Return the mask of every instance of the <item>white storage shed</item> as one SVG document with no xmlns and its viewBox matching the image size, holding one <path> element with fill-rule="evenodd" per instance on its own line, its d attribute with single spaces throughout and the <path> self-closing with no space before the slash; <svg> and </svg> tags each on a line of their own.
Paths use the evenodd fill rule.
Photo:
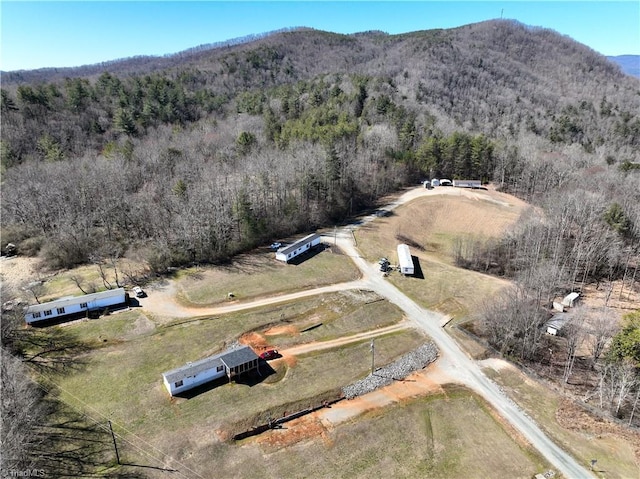
<svg viewBox="0 0 640 479">
<path fill-rule="evenodd" d="M 398 259 L 400 268 L 400 272 L 405 275 L 414 275 L 414 265 L 412 257 L 408 245 L 404 244 L 398 244 L 397 249 Z"/>
<path fill-rule="evenodd" d="M 276 253 L 276 259 L 281 261 L 288 262 L 297 256 L 308 251 L 313 247 L 319 245 L 321 242 L 321 237 L 318 233 L 313 233 L 301 239 L 290 245 L 280 248 Z"/>
<path fill-rule="evenodd" d="M 562 300 L 562 305 L 567 308 L 571 308 L 575 306 L 579 300 L 581 294 L 577 292 L 573 292 L 569 294 Z"/>
<path fill-rule="evenodd" d="M 233 377 L 258 368 L 259 359 L 255 352 L 248 346 L 228 350 L 222 353 L 197 361 L 188 363 L 180 367 L 162 374 L 164 384 L 171 396 L 181 393 L 222 377 L 227 376 L 229 380 Z"/>
<path fill-rule="evenodd" d="M 29 306 L 25 312 L 25 321 L 29 324 L 36 323 L 42 321 L 48 321 L 69 316 L 77 315 L 84 312 L 98 310 L 114 306 L 125 304 L 127 299 L 124 287 L 97 293 L 87 294 L 83 296 L 69 297 L 45 303 Z"/>
</svg>

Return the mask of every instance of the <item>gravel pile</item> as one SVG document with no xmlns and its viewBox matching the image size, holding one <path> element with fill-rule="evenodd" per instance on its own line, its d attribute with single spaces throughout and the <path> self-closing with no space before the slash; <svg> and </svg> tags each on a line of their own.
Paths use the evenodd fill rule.
<svg viewBox="0 0 640 479">
<path fill-rule="evenodd" d="M 350 399 L 367 393 L 392 383 L 395 380 L 399 380 L 403 379 L 413 372 L 421 369 L 430 363 L 436 360 L 438 355 L 438 349 L 434 343 L 427 343 L 406 354 L 394 362 L 375 371 L 373 375 L 370 375 L 365 378 L 350 385 L 343 387 L 342 391 L 345 398 Z"/>
</svg>

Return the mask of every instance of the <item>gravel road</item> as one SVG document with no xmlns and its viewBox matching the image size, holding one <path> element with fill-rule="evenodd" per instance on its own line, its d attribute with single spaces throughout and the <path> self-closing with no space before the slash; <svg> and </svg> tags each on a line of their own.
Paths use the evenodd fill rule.
<svg viewBox="0 0 640 479">
<path fill-rule="evenodd" d="M 453 379 L 475 391 L 488 401 L 502 417 L 512 424 L 531 444 L 567 478 L 578 479 L 594 477 L 590 471 L 581 465 L 543 433 L 536 423 L 509 398 L 483 373 L 478 364 L 467 356 L 441 326 L 445 319 L 441 314 L 421 308 L 393 285 L 383 278 L 377 270 L 377 265 L 366 262 L 359 254 L 353 243 L 353 229 L 374 219 L 373 215 L 360 221 L 355 225 L 344 227 L 337 235 L 338 245 L 354 262 L 362 272 L 366 287 L 374 291 L 402 309 L 408 318 L 413 321 L 431 337 L 439 349 L 440 365 Z M 407 193 L 385 209 L 389 210 L 422 194 L 416 189 Z M 331 235 L 323 240 L 327 242 L 333 241 L 335 236 Z"/>
<path fill-rule="evenodd" d="M 354 245 L 352 230 L 377 218 L 376 214 L 359 220 L 354 224 L 343 228 L 323 238 L 323 242 L 330 243 L 336 241 L 345 254 L 349 256 L 362 272 L 363 277 L 357 281 L 267 298 L 249 302 L 201 308 L 186 308 L 175 303 L 175 292 L 169 287 L 163 292 L 154 292 L 153 299 L 140 301 L 144 309 L 162 316 L 169 311 L 172 317 L 188 317 L 226 313 L 318 294 L 349 289 L 370 289 L 395 304 L 404 311 L 408 319 L 423 330 L 431 337 L 438 349 L 438 365 L 454 381 L 467 386 L 485 398 L 503 418 L 513 425 L 530 443 L 568 479 L 590 478 L 595 476 L 546 436 L 533 420 L 502 392 L 499 387 L 483 373 L 478 363 L 469 358 L 441 326 L 447 321 L 443 315 L 422 308 L 382 277 L 377 264 L 370 264 L 362 258 Z M 389 211 L 406 202 L 421 196 L 441 193 L 415 187 L 383 209 Z M 401 364 L 391 365 L 390 374 L 401 374 L 413 360 L 405 357 Z M 365 388 L 380 386 L 364 383 L 357 386 L 356 394 L 363 394 Z M 462 194 L 472 197 L 483 194 L 464 190 Z M 445 194 L 458 194 L 453 188 L 443 190 Z M 429 362 L 428 353 L 424 363 Z M 380 377 L 384 372 L 378 371 Z"/>
</svg>

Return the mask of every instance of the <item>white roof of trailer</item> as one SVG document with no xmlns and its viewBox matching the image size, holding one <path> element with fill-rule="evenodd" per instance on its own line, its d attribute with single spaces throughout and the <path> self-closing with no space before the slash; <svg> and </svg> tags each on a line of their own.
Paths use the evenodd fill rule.
<svg viewBox="0 0 640 479">
<path fill-rule="evenodd" d="M 313 234 L 308 235 L 301 239 L 285 247 L 278 249 L 277 253 L 282 254 L 287 254 L 294 251 L 300 247 L 320 237 L 320 235 L 316 233 L 311 233 Z"/>
<path fill-rule="evenodd" d="M 118 289 L 109 290 L 101 292 L 88 294 L 81 296 L 71 297 L 67 297 L 44 303 L 29 306 L 25 312 L 25 314 L 30 314 L 35 312 L 39 312 L 83 303 L 91 303 L 95 301 L 111 298 L 121 298 L 124 303 L 125 293 L 124 288 L 116 288 Z"/>
<path fill-rule="evenodd" d="M 400 266 L 413 266 L 413 262 L 410 251 L 409 246 L 405 244 L 399 244 L 397 248 L 397 252 L 399 260 Z"/>
</svg>

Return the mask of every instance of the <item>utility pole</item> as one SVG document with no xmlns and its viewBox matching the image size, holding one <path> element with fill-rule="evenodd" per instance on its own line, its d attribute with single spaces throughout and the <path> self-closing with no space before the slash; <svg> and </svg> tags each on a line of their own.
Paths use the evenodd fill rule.
<svg viewBox="0 0 640 479">
<path fill-rule="evenodd" d="M 116 440 L 112 427 L 111 421 L 109 420 L 108 422 L 110 431 L 112 436 L 113 443 L 117 461 L 118 465 L 120 465 L 121 464 L 119 455 L 117 447 Z"/>
<path fill-rule="evenodd" d="M 375 350 L 374 339 L 372 339 L 370 344 L 371 358 L 372 361 L 371 366 L 371 375 L 375 374 L 374 373 L 375 355 Z"/>
</svg>

